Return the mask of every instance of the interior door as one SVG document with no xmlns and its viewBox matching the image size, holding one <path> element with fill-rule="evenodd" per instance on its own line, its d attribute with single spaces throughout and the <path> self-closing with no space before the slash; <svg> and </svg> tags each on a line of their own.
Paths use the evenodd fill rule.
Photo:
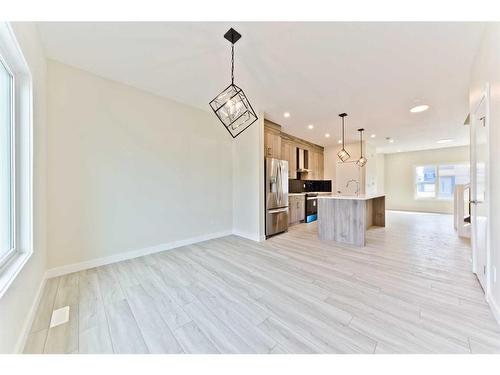
<svg viewBox="0 0 500 375">
<path fill-rule="evenodd" d="M 488 184 L 489 178 L 488 174 L 489 149 L 488 145 L 489 131 L 489 96 L 488 89 L 486 89 L 472 115 L 471 122 L 471 234 L 471 238 L 473 254 L 473 272 L 475 272 L 485 292 L 487 292 L 489 286 L 488 277 L 489 253 L 488 244 L 489 232 L 488 228 L 489 224 L 489 193 Z"/>
</svg>

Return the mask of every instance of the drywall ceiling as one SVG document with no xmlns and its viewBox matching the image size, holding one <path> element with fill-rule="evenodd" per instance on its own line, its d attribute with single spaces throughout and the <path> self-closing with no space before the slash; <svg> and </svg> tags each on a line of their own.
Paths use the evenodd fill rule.
<svg viewBox="0 0 500 375">
<path fill-rule="evenodd" d="M 338 113 L 347 112 L 347 142 L 358 139 L 356 128 L 365 127 L 367 135 L 376 134 L 367 140 L 381 152 L 392 152 L 462 145 L 467 143 L 468 128 L 462 125 L 468 113 L 468 84 L 471 65 L 482 36 L 483 23 L 277 23 L 160 22 L 156 23 L 58 23 L 38 23 L 42 41 L 48 57 L 115 80 L 210 111 L 208 102 L 228 84 L 230 79 L 230 45 L 222 36 L 231 25 L 244 36 L 236 45 L 235 70 L 236 83 L 244 89 L 254 106 L 269 119 L 282 125 L 284 131 L 325 146 L 337 143 L 340 132 Z M 417 104 L 429 104 L 430 110 L 418 114 L 410 113 L 409 108 Z M 454 141 L 442 145 L 435 142 L 449 137 Z M 395 143 L 389 144 L 384 137 L 392 137 Z M 284 119 L 284 111 L 292 115 Z"/>
</svg>

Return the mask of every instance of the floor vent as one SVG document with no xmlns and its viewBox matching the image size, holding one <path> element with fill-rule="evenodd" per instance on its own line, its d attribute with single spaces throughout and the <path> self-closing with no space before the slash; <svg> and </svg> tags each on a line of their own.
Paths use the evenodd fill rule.
<svg viewBox="0 0 500 375">
<path fill-rule="evenodd" d="M 69 316 L 70 306 L 67 306 L 60 308 L 53 311 L 50 323 L 50 328 L 52 328 L 68 322 L 69 320 Z"/>
</svg>

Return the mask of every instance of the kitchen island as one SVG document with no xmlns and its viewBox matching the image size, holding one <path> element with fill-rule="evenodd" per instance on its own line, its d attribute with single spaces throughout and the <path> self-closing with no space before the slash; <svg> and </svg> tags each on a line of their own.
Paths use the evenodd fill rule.
<svg viewBox="0 0 500 375">
<path fill-rule="evenodd" d="M 372 226 L 376 226 L 385 227 L 385 194 L 364 194 L 348 196 L 346 195 L 333 195 L 318 196 L 318 236 L 320 240 L 328 240 L 360 246 L 365 246 L 366 241 L 365 238 L 366 230 Z"/>
</svg>

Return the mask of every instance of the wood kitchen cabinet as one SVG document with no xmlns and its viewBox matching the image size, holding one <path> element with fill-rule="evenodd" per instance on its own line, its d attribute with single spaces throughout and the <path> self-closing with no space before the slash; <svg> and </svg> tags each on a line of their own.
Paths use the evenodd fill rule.
<svg viewBox="0 0 500 375">
<path fill-rule="evenodd" d="M 309 149 L 309 162 L 308 169 L 312 170 L 307 174 L 311 176 L 308 178 L 314 180 L 318 179 L 318 154 L 315 150 L 311 149 L 310 151 Z"/>
<path fill-rule="evenodd" d="M 285 139 L 281 139 L 281 160 L 288 160 L 288 178 L 293 179 L 297 179 L 297 175 L 296 168 L 297 170 L 296 150 L 297 148 L 295 144 Z"/>
<path fill-rule="evenodd" d="M 281 133 L 280 126 L 266 120 L 265 119 L 264 134 L 264 147 L 265 157 L 281 159 Z"/>
<path fill-rule="evenodd" d="M 305 220 L 305 195 L 294 195 L 289 197 L 289 225 L 299 223 Z"/>
<path fill-rule="evenodd" d="M 324 152 L 320 152 L 318 155 L 318 179 L 324 179 Z"/>
<path fill-rule="evenodd" d="M 288 161 L 288 177 L 291 179 L 322 180 L 324 173 L 324 148 L 320 146 L 281 131 L 281 126 L 264 118 L 264 157 L 269 158 L 276 158 Z M 296 171 L 298 167 L 297 162 L 297 148 L 304 149 L 307 153 L 307 165 L 311 172 L 298 174 Z"/>
<path fill-rule="evenodd" d="M 305 178 L 309 180 L 322 180 L 324 177 L 324 152 L 312 148 L 308 150 L 308 167 L 311 171 L 306 174 Z"/>
</svg>

